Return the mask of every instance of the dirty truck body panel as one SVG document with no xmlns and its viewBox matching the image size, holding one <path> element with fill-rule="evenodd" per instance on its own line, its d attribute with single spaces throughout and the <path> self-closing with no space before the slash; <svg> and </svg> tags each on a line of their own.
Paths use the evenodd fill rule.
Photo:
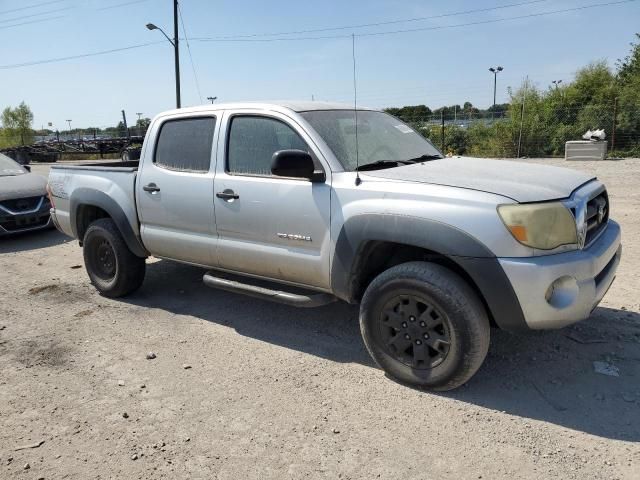
<svg viewBox="0 0 640 480">
<path fill-rule="evenodd" d="M 131 251 L 142 257 L 150 255 L 325 292 L 348 302 L 359 302 L 373 257 L 367 255 L 379 245 L 396 245 L 394 256 L 404 259 L 402 247 L 454 268 L 477 292 L 493 320 L 502 328 L 513 330 L 560 327 L 587 317 L 612 284 L 621 253 L 620 227 L 608 216 L 609 207 L 604 186 L 592 176 L 563 169 L 511 162 L 463 158 L 428 158 L 377 169 L 362 169 L 357 173 L 352 162 L 352 134 L 344 119 L 353 112 L 345 105 L 282 102 L 273 104 L 224 104 L 182 109 L 160 114 L 153 120 L 143 146 L 139 166 L 53 166 L 49 180 L 55 225 L 63 232 L 82 241 L 87 221 L 82 215 L 95 206 L 114 220 Z M 537 244 L 539 231 L 524 230 L 530 220 L 545 226 L 544 205 L 556 206 L 553 215 L 570 215 L 575 240 L 547 246 Z M 268 161 L 276 151 L 306 151 L 313 159 L 313 179 L 273 175 Z M 338 120 L 329 128 L 343 128 L 345 141 L 341 145 L 328 135 L 323 112 L 337 112 Z M 361 153 L 360 165 L 372 160 L 384 163 L 391 152 L 383 144 Z M 362 136 L 368 135 L 367 120 L 374 126 L 378 112 L 362 109 Z M 394 119 L 389 135 L 415 135 L 411 128 Z M 514 225 L 507 224 L 505 206 L 515 208 Z"/>
</svg>

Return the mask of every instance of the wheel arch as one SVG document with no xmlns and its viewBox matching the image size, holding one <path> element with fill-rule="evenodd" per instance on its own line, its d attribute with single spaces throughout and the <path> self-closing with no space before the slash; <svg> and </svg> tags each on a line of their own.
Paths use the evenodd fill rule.
<svg viewBox="0 0 640 480">
<path fill-rule="evenodd" d="M 398 264 L 416 260 L 432 262 L 447 267 L 463 278 L 481 299 L 493 324 L 507 330 L 522 330 L 527 329 L 521 307 L 507 277 L 495 256 L 485 245 L 464 231 L 444 223 L 417 217 L 367 214 L 350 219 L 344 225 L 337 238 L 331 273 L 332 289 L 337 297 L 352 303 L 359 303 L 369 283 L 381 272 Z"/>
<path fill-rule="evenodd" d="M 101 218 L 111 218 L 115 224 L 132 253 L 139 257 L 146 257 L 149 255 L 142 243 L 140 238 L 132 228 L 126 215 L 117 202 L 103 192 L 97 190 L 85 188 L 81 188 L 74 191 L 73 195 L 70 200 L 70 210 L 71 228 L 74 235 L 79 241 L 81 245 L 86 231 L 90 224 L 95 220 Z"/>
</svg>

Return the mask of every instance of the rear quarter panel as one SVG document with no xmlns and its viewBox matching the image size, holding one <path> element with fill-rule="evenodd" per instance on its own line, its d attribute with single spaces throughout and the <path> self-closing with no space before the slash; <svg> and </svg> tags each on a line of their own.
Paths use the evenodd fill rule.
<svg viewBox="0 0 640 480">
<path fill-rule="evenodd" d="M 60 230 L 68 236 L 76 238 L 75 220 L 72 216 L 72 204 L 79 201 L 78 191 L 89 189 L 104 193 L 116 202 L 123 211 L 132 230 L 138 237 L 139 231 L 134 192 L 136 175 L 136 168 L 55 166 L 51 168 L 48 182 L 55 206 L 54 213 Z"/>
</svg>

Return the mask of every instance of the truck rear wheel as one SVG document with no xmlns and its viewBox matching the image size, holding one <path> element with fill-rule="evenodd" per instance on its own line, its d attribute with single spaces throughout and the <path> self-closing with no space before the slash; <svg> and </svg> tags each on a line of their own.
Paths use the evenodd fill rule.
<svg viewBox="0 0 640 480">
<path fill-rule="evenodd" d="M 138 289 L 143 282 L 146 268 L 145 259 L 134 255 L 129 249 L 114 222 L 109 218 L 103 218 L 95 221 L 88 227 L 83 240 L 83 254 L 86 269 L 92 283 L 102 295 L 113 298 L 127 295 Z"/>
<path fill-rule="evenodd" d="M 490 327 L 485 308 L 475 293 L 463 279 L 447 268 L 426 262 L 410 262 L 393 267 L 376 277 L 368 287 L 363 297 L 360 310 L 360 326 L 365 345 L 376 363 L 390 376 L 401 382 L 426 389 L 444 391 L 453 389 L 463 384 L 473 376 L 483 363 L 489 347 Z"/>
</svg>

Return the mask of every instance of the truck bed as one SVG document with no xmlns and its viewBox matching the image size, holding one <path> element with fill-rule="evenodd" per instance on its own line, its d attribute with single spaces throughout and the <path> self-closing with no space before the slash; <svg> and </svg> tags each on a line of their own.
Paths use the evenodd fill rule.
<svg viewBox="0 0 640 480">
<path fill-rule="evenodd" d="M 139 161 L 117 162 L 94 162 L 82 164 L 60 164 L 51 166 L 48 183 L 55 206 L 55 216 L 59 230 L 72 237 L 76 237 L 77 232 L 72 227 L 75 223 L 76 212 L 74 205 L 86 203 L 102 209 L 108 213 L 112 218 L 118 218 L 129 225 L 135 236 L 139 236 L 139 225 L 136 208 L 135 189 Z"/>
</svg>

